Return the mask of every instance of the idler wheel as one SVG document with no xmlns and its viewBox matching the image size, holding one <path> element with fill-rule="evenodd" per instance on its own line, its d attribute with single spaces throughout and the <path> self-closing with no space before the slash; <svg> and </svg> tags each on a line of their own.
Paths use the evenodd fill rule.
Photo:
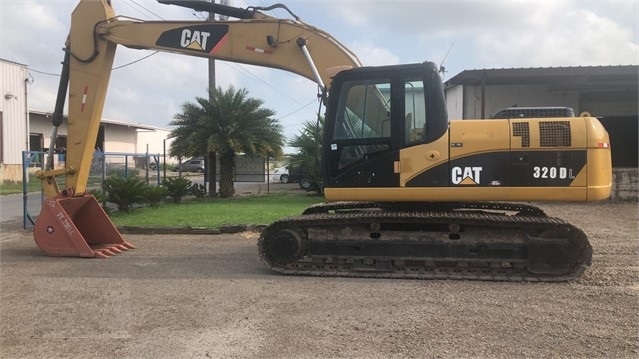
<svg viewBox="0 0 639 359">
<path fill-rule="evenodd" d="M 299 233 L 293 230 L 286 229 L 284 230 L 280 230 L 274 233 L 266 235 L 263 240 L 263 248 L 264 254 L 269 261 L 273 263 L 286 264 L 293 262 L 301 255 L 303 246 L 302 239 Z"/>
</svg>

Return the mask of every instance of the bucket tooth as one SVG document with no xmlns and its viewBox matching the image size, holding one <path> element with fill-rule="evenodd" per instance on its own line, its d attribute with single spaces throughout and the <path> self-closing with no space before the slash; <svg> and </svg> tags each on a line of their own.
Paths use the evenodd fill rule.
<svg viewBox="0 0 639 359">
<path fill-rule="evenodd" d="M 121 251 L 117 246 L 112 246 L 107 249 L 115 254 L 119 254 L 122 253 L 122 249 Z"/>
<path fill-rule="evenodd" d="M 93 252 L 99 252 L 104 254 L 108 256 L 111 256 L 117 254 L 113 252 L 109 249 L 107 248 L 103 248 L 95 251 Z"/>
<path fill-rule="evenodd" d="M 109 255 L 100 250 L 94 252 L 94 257 L 96 258 L 105 259 L 109 258 Z"/>
<path fill-rule="evenodd" d="M 119 232 L 95 198 L 91 195 L 86 195 L 79 197 L 71 197 L 61 194 L 53 198 L 45 200 L 34 227 L 34 238 L 37 245 L 42 251 L 51 256 L 90 257 L 106 258 L 110 256 L 136 247 L 124 240 Z"/>
</svg>

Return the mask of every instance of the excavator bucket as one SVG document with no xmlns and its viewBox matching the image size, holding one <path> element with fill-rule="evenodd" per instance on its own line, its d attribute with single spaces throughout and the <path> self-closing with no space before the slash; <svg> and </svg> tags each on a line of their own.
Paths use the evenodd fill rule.
<svg viewBox="0 0 639 359">
<path fill-rule="evenodd" d="M 105 258 L 136 247 L 125 241 L 96 199 L 91 195 L 85 195 L 81 197 L 69 197 L 61 194 L 43 202 L 42 208 L 35 224 L 34 237 L 37 245 L 42 251 L 51 256 L 90 257 Z"/>
</svg>

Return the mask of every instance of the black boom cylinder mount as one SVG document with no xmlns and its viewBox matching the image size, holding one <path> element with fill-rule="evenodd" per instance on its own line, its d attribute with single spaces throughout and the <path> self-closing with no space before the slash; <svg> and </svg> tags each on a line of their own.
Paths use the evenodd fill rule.
<svg viewBox="0 0 639 359">
<path fill-rule="evenodd" d="M 52 115 L 52 125 L 56 127 L 60 126 L 63 120 L 63 112 L 68 88 L 69 78 L 70 49 L 66 48 L 64 50 L 65 53 L 62 65 L 62 71 L 57 94 L 56 102 L 53 114 Z"/>
<path fill-rule="evenodd" d="M 194 0 L 156 0 L 160 3 L 170 5 L 175 5 L 192 9 L 198 11 L 213 13 L 239 19 L 252 19 L 257 11 L 249 9 L 244 9 L 210 2 Z"/>
</svg>

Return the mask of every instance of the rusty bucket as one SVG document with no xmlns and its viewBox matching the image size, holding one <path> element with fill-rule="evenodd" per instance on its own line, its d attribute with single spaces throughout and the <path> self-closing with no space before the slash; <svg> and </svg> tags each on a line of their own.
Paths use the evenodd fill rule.
<svg viewBox="0 0 639 359">
<path fill-rule="evenodd" d="M 79 197 L 71 197 L 61 193 L 55 197 L 44 201 L 39 215 L 36 221 L 34 231 L 34 238 L 38 247 L 49 256 L 89 257 L 106 258 L 112 255 L 135 248 L 132 244 L 126 242 L 93 195 L 86 195 Z"/>
</svg>

